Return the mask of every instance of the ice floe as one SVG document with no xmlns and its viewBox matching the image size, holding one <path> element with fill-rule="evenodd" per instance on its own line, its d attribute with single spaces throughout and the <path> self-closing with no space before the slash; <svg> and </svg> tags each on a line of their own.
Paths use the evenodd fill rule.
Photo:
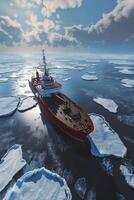
<svg viewBox="0 0 134 200">
<path fill-rule="evenodd" d="M 117 116 L 118 120 L 122 122 L 127 125 L 132 126 L 134 126 L 134 114 L 130 115 L 121 115 Z"/>
<path fill-rule="evenodd" d="M 111 160 L 108 158 L 103 158 L 101 164 L 102 168 L 110 175 L 112 176 L 113 174 L 113 166 Z"/>
<path fill-rule="evenodd" d="M 92 187 L 88 192 L 87 196 L 87 200 L 96 200 L 96 191 L 94 187 Z"/>
<path fill-rule="evenodd" d="M 80 71 L 84 70 L 84 68 L 82 67 L 78 67 L 74 69 Z"/>
<path fill-rule="evenodd" d="M 120 165 L 120 169 L 123 176 L 124 176 L 127 183 L 130 187 L 134 188 L 134 167 L 132 166 Z"/>
<path fill-rule="evenodd" d="M 76 181 L 74 186 L 75 190 L 79 197 L 81 197 L 83 200 L 87 189 L 86 182 L 86 181 L 85 177 L 80 177 L 82 178 L 78 178 L 77 181 Z"/>
<path fill-rule="evenodd" d="M 132 65 L 134 63 L 132 61 L 126 60 L 120 60 L 116 59 L 118 60 L 114 59 L 116 60 L 109 60 L 110 65 L 111 64 L 120 65 Z"/>
<path fill-rule="evenodd" d="M 18 97 L 0 97 L 0 117 L 8 116 L 14 113 L 15 109 L 16 110 L 20 100 Z"/>
<path fill-rule="evenodd" d="M 132 71 L 128 69 L 123 69 L 118 71 L 120 72 L 120 73 L 129 75 L 133 75 L 134 73 L 134 71 Z"/>
<path fill-rule="evenodd" d="M 55 174 L 44 168 L 40 168 L 33 171 L 28 172 L 21 177 L 7 193 L 4 199 L 5 200 L 12 200 L 10 199 L 17 200 L 27 200 L 32 198 L 32 200 L 57 200 L 71 200 L 72 198 L 71 192 L 70 191 L 64 179 L 59 176 L 60 175 Z"/>
<path fill-rule="evenodd" d="M 82 79 L 87 81 L 91 81 L 98 80 L 97 76 L 95 75 L 93 75 L 85 74 L 81 76 Z"/>
<path fill-rule="evenodd" d="M 103 98 L 100 97 L 92 99 L 95 100 L 93 101 L 99 104 L 105 108 L 106 109 L 113 113 L 116 113 L 117 111 L 118 105 L 111 99 Z"/>
<path fill-rule="evenodd" d="M 132 70 L 133 68 L 133 66 L 116 66 L 113 68 L 117 69 L 122 70 Z"/>
<path fill-rule="evenodd" d="M 0 165 L 0 192 L 4 189 L 7 184 L 11 181 L 15 174 L 23 168 L 26 164 L 25 160 L 22 157 L 22 151 L 21 146 L 16 144 L 17 145 L 12 146 L 3 157 L 1 160 Z"/>
<path fill-rule="evenodd" d="M 120 84 L 123 86 L 129 88 L 133 88 L 133 86 L 132 85 L 124 84 Z"/>
<path fill-rule="evenodd" d="M 62 79 L 65 81 L 71 80 L 71 77 L 69 77 L 67 78 Z"/>
<path fill-rule="evenodd" d="M 62 66 L 59 65 L 49 68 L 50 70 L 57 69 L 65 69 L 72 70 L 76 68 L 73 66 Z"/>
<path fill-rule="evenodd" d="M 94 131 L 87 136 L 87 139 L 90 141 L 91 145 L 91 153 L 95 156 L 101 157 L 108 156 L 113 156 L 111 155 L 118 157 L 123 157 L 126 155 L 127 151 L 127 150 L 123 143 L 120 139 L 118 135 L 110 126 L 105 120 L 105 118 L 99 115 L 95 114 L 91 114 L 90 116 L 93 122 L 94 126 Z"/>
<path fill-rule="evenodd" d="M 4 67 L 1 67 L 0 70 L 0 74 L 4 74 L 18 71 L 20 69 L 17 67 L 8 66 Z"/>
<path fill-rule="evenodd" d="M 134 87 L 134 79 L 122 79 L 121 82 L 123 86 L 128 87 Z"/>
<path fill-rule="evenodd" d="M 35 97 L 27 97 L 25 98 L 21 101 L 19 107 L 18 105 L 18 110 L 21 112 L 27 111 L 27 110 L 31 109 L 37 105 L 37 100 L 36 102 Z"/>
<path fill-rule="evenodd" d="M 3 78 L 5 77 L 1 78 L 0 79 L 0 83 L 3 83 L 8 82 L 8 78 Z"/>
<path fill-rule="evenodd" d="M 13 73 L 8 76 L 10 78 L 16 78 L 14 79 L 18 78 L 20 78 L 18 77 L 22 74 L 18 73 Z"/>
</svg>

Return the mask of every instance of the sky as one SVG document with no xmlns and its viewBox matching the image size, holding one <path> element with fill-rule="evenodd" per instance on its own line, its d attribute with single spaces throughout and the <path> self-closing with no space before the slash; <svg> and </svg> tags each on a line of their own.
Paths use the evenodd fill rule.
<svg viewBox="0 0 134 200">
<path fill-rule="evenodd" d="M 7 48 L 16 49 L 24 49 L 28 48 L 35 49 L 44 47 L 49 49 L 70 50 L 97 52 L 124 53 L 133 53 L 134 41 L 134 0 L 5 0 L 0 0 L 0 50 L 3 50 Z"/>
</svg>

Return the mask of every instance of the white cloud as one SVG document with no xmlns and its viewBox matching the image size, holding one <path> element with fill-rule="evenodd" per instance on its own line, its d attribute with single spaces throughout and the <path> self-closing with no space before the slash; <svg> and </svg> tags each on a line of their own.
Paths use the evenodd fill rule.
<svg viewBox="0 0 134 200">
<path fill-rule="evenodd" d="M 16 7 L 24 9 L 24 8 L 31 9 L 33 6 L 34 5 L 26 0 L 13 0 L 13 2 L 10 2 L 10 6 L 16 6 Z"/>
<path fill-rule="evenodd" d="M 44 42 L 46 40 L 47 40 L 47 34 L 51 34 L 49 33 L 53 30 L 54 31 L 59 31 L 60 27 L 60 21 L 58 21 L 56 20 L 55 22 L 49 19 L 47 19 L 47 18 L 41 21 L 38 21 L 38 19 L 36 15 L 32 12 L 31 11 L 30 16 L 28 20 L 26 20 L 26 24 L 30 26 L 28 27 L 31 27 L 31 30 L 30 31 L 26 31 L 23 35 L 24 41 L 26 41 L 28 43 L 32 43 L 32 42 L 37 44 L 39 42 L 40 45 L 41 41 Z M 42 41 L 43 39 L 44 41 Z"/>
<path fill-rule="evenodd" d="M 0 16 L 0 25 L 4 25 L 8 27 L 18 28 L 21 29 L 21 25 L 15 20 L 13 20 L 8 16 Z"/>
<path fill-rule="evenodd" d="M 55 46 L 62 46 L 75 45 L 77 44 L 77 40 L 76 39 L 72 37 L 67 34 L 66 29 L 65 28 L 65 34 L 63 35 L 59 33 L 55 32 L 52 33 L 48 35 L 48 40 L 50 45 Z"/>
<path fill-rule="evenodd" d="M 111 44 L 117 44 L 128 41 L 127 39 L 129 38 L 133 38 L 134 30 L 133 22 L 134 16 L 134 0 L 120 0 L 112 11 L 106 14 L 103 14 L 102 18 L 94 25 L 87 27 L 77 26 L 73 26 L 68 29 L 68 34 L 74 37 L 78 40 L 82 42 L 83 44 L 87 44 L 89 45 L 95 43 Z"/>
<path fill-rule="evenodd" d="M 41 12 L 43 16 L 45 16 L 49 17 L 54 13 L 55 13 L 57 9 L 62 9 L 73 8 L 80 7 L 82 5 L 82 1 L 84 0 L 48 0 L 44 1 L 44 7 Z"/>
<path fill-rule="evenodd" d="M 0 16 L 0 43 L 3 44 L 8 45 L 12 45 L 14 41 L 15 42 L 20 42 L 21 40 L 21 39 L 23 32 L 21 25 L 15 20 L 13 20 L 10 18 L 8 17 L 10 16 Z"/>
</svg>

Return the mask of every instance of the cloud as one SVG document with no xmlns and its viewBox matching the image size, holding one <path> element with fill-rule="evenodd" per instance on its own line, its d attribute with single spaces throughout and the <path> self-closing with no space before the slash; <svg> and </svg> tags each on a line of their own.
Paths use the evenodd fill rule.
<svg viewBox="0 0 134 200">
<path fill-rule="evenodd" d="M 50 31 L 59 31 L 60 27 L 60 21 L 58 21 L 56 20 L 55 22 L 49 19 L 47 19 L 47 18 L 41 21 L 38 21 L 38 20 L 37 16 L 33 13 L 31 11 L 30 18 L 26 20 L 26 24 L 30 27 L 31 27 L 31 30 L 29 31 L 25 31 L 23 35 L 23 38 L 26 43 L 32 44 L 36 45 L 35 44 L 47 43 L 46 42 L 48 36 L 46 36 L 52 32 Z"/>
<path fill-rule="evenodd" d="M 54 13 L 55 13 L 57 9 L 62 9 L 73 8 L 80 7 L 82 5 L 82 1 L 84 0 L 45 0 L 44 2 L 44 6 L 41 12 L 43 16 L 49 17 Z M 39 4 L 39 0 L 35 0 L 33 1 L 37 1 L 38 5 Z"/>
<path fill-rule="evenodd" d="M 74 38 L 65 33 L 64 35 L 63 35 L 59 33 L 55 33 L 57 32 L 53 33 L 52 33 L 48 35 L 48 44 L 54 47 L 61 46 L 67 46 L 74 45 L 72 46 L 77 45 L 77 40 Z"/>
<path fill-rule="evenodd" d="M 78 26 L 73 26 L 68 28 L 68 33 L 70 36 L 75 38 L 83 44 L 86 45 L 93 45 L 97 44 L 110 45 L 108 44 L 114 45 L 118 45 L 122 43 L 133 42 L 134 42 L 133 38 L 134 34 L 134 28 L 133 24 L 134 14 L 134 1 L 132 0 L 118 0 L 118 2 L 115 8 L 110 12 L 106 14 L 103 14 L 102 18 L 94 25 L 88 27 Z"/>
<path fill-rule="evenodd" d="M 76 46 L 78 42 L 77 41 L 76 39 L 72 37 L 67 34 L 67 30 L 65 28 L 65 32 L 64 34 L 58 33 L 57 30 L 56 26 L 53 21 L 47 19 L 43 21 L 45 22 L 40 22 L 36 23 L 38 24 L 37 26 L 33 26 L 31 31 L 25 32 L 24 31 L 23 38 L 24 43 L 26 43 L 30 45 L 42 45 L 46 44 L 52 47 L 65 46 L 63 47 L 68 46 L 73 45 L 71 46 Z M 51 30 L 52 28 L 52 32 Z"/>
<path fill-rule="evenodd" d="M 47 18 L 46 19 L 42 21 L 38 21 L 37 18 L 37 16 L 32 13 L 31 14 L 30 19 L 25 22 L 30 26 L 31 26 L 31 31 L 25 32 L 24 32 L 23 36 L 24 40 L 27 44 L 34 45 L 41 45 L 47 44 L 51 46 L 51 47 L 64 46 L 76 45 L 77 44 L 77 40 L 73 37 L 68 35 L 68 28 L 64 28 L 64 32 L 62 35 L 60 32 L 60 22 L 62 21 L 57 20 L 53 21 Z"/>
<path fill-rule="evenodd" d="M 21 41 L 21 39 L 23 32 L 21 25 L 15 20 L 13 20 L 10 18 L 8 17 L 10 16 L 0 16 L 0 44 L 11 45 L 13 45 L 13 43 L 16 43 Z"/>
<path fill-rule="evenodd" d="M 15 7 L 25 9 L 26 8 L 27 9 L 31 9 L 33 6 L 34 5 L 26 0 L 20 0 L 22 1 L 18 0 L 13 0 L 13 2 L 10 2 L 10 6 L 12 7 L 13 6 L 17 6 Z"/>
<path fill-rule="evenodd" d="M 79 8 L 82 4 L 83 0 L 44 0 L 44 4 L 42 0 L 22 0 L 21 2 L 18 0 L 11 0 L 11 6 L 16 6 L 21 9 L 16 10 L 13 15 L 14 20 L 7 16 L 0 16 L 0 43 L 8 45 L 12 45 L 16 42 L 21 44 L 22 42 L 31 45 L 36 45 L 47 44 L 51 46 L 62 46 L 79 45 L 87 47 L 107 48 L 122 49 L 133 48 L 134 42 L 134 21 L 133 23 L 134 15 L 134 0 L 117 0 L 117 3 L 115 7 L 111 12 L 107 13 L 103 13 L 102 17 L 94 25 L 88 26 L 79 25 L 75 25 L 68 27 L 64 27 L 61 25 L 65 26 L 64 17 L 62 20 L 62 15 L 60 16 L 58 12 L 60 8 L 62 10 L 70 8 Z M 21 27 L 20 23 L 16 21 L 19 20 L 23 23 Z M 51 17 L 54 13 L 56 16 Z M 114 48 L 119 47 L 121 48 Z"/>
</svg>

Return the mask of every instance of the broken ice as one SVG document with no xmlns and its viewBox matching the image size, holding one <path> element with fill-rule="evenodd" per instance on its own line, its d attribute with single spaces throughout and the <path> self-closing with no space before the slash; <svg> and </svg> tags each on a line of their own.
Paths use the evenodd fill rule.
<svg viewBox="0 0 134 200">
<path fill-rule="evenodd" d="M 8 116 L 12 114 L 14 114 L 12 113 L 16 110 L 20 100 L 19 99 L 18 97 L 0 97 L 0 117 Z"/>
<path fill-rule="evenodd" d="M 83 75 L 80 77 L 84 80 L 90 81 L 97 80 L 98 79 L 96 75 L 92 75 L 86 74 L 84 75 Z"/>
<path fill-rule="evenodd" d="M 123 157 L 126 155 L 127 151 L 127 150 L 125 146 L 120 139 L 118 135 L 110 126 L 105 120 L 104 117 L 95 114 L 91 114 L 90 116 L 93 122 L 94 126 L 94 131 L 87 136 L 89 137 L 87 137 L 91 144 L 91 153 L 95 156 L 102 157 L 106 156 L 110 156 L 112 155 L 118 157 Z"/>
<path fill-rule="evenodd" d="M 6 185 L 10 182 L 15 174 L 23 168 L 26 164 L 25 160 L 22 157 L 22 151 L 21 146 L 16 144 L 17 145 L 12 146 L 3 157 L 1 160 L 0 167 L 0 192 L 4 189 Z"/>
<path fill-rule="evenodd" d="M 37 102 L 34 97 L 27 97 L 25 98 L 21 101 L 19 106 L 18 109 L 20 112 L 23 112 L 28 110 L 31 109 L 37 105 Z"/>
<path fill-rule="evenodd" d="M 134 167 L 130 166 L 120 165 L 120 169 L 123 176 L 124 176 L 127 183 L 130 187 L 134 188 Z"/>
<path fill-rule="evenodd" d="M 106 109 L 113 113 L 116 113 L 117 111 L 118 106 L 112 99 L 108 99 L 99 97 L 97 98 L 92 99 L 97 103 L 104 107 Z"/>
<path fill-rule="evenodd" d="M 1 78 L 0 79 L 0 83 L 3 83 L 8 82 L 8 78 L 3 78 L 5 77 Z"/>
<path fill-rule="evenodd" d="M 134 79 L 122 79 L 121 82 L 123 86 L 128 87 L 134 87 Z"/>
<path fill-rule="evenodd" d="M 27 200 L 32 198 L 32 200 L 38 200 L 36 199 L 43 200 L 71 200 L 72 198 L 71 193 L 64 179 L 59 176 L 60 175 L 55 174 L 44 168 L 39 168 L 41 169 L 38 169 L 28 172 L 21 177 L 16 183 L 7 193 L 4 199 L 5 200 Z"/>
<path fill-rule="evenodd" d="M 129 75 L 133 75 L 134 73 L 134 71 L 132 71 L 128 69 L 123 69 L 118 71 L 120 72 L 120 73 Z"/>
</svg>

